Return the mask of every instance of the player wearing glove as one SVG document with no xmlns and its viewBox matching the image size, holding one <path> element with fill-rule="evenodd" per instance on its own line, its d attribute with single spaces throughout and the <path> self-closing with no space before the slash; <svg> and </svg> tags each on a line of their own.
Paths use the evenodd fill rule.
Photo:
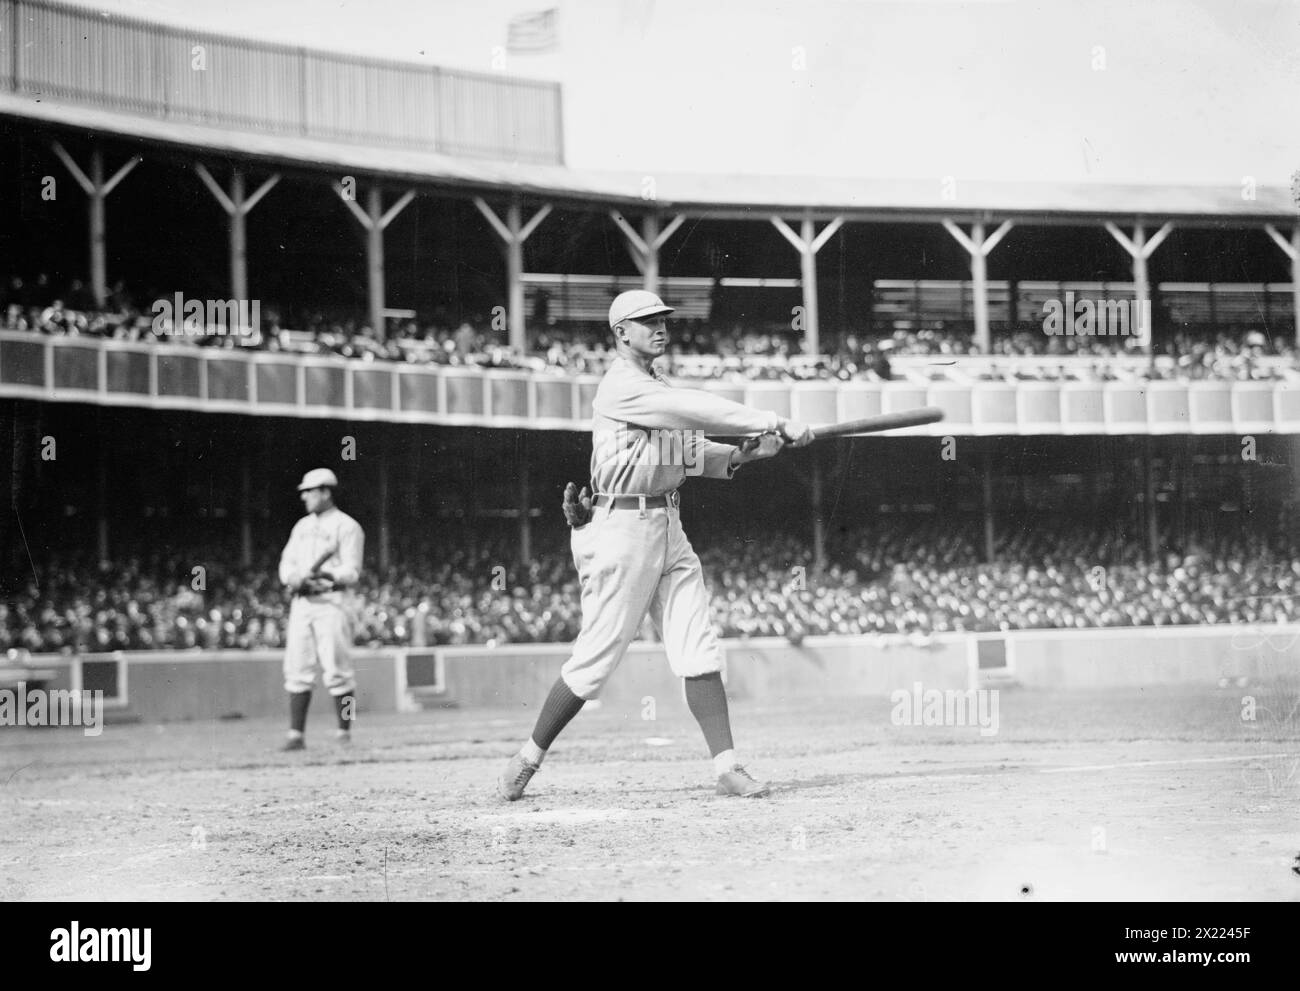
<svg viewBox="0 0 1300 991">
<path fill-rule="evenodd" d="M 594 395 L 592 478 L 595 493 L 567 484 L 562 503 L 581 586 L 582 627 L 572 652 L 545 702 L 531 736 L 508 763 L 497 784 L 500 795 L 517 801 L 561 730 L 602 687 L 622 659 L 648 613 L 659 634 L 673 672 L 684 679 L 687 704 L 700 726 L 712 756 L 717 794 L 753 797 L 768 795 L 769 787 L 754 780 L 738 761 L 734 748 L 722 672 L 722 652 L 715 634 L 702 567 L 680 524 L 678 488 L 689 474 L 729 480 L 742 464 L 776 455 L 787 442 L 800 447 L 813 439 L 807 426 L 699 390 L 672 388 L 653 367 L 654 360 L 665 353 L 668 337 L 664 315 L 672 311 L 654 294 L 640 290 L 620 294 L 610 308 L 609 322 L 615 336 L 617 355 Z M 756 435 L 739 447 L 706 440 L 705 435 Z M 662 458 L 664 434 L 675 457 Z"/>
<path fill-rule="evenodd" d="M 591 496 L 586 485 L 579 492 L 575 483 L 570 482 L 565 487 L 562 507 L 567 523 L 573 528 L 583 527 L 591 520 L 593 513 Z"/>
<path fill-rule="evenodd" d="M 350 661 L 355 610 L 351 591 L 360 579 L 365 534 L 357 521 L 336 507 L 333 500 L 338 478 L 328 469 L 314 469 L 305 475 L 298 489 L 307 513 L 295 526 L 280 558 L 279 579 L 293 594 L 289 617 L 284 665 L 285 688 L 290 698 L 290 728 L 284 750 L 299 750 L 305 746 L 305 727 L 312 691 L 318 673 L 322 673 L 326 689 L 335 700 L 339 742 L 348 743 L 355 713 L 355 677 Z"/>
</svg>

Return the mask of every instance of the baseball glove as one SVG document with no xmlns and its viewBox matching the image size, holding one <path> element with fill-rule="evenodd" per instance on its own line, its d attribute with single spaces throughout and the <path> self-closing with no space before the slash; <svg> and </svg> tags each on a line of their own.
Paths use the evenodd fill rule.
<svg viewBox="0 0 1300 991">
<path fill-rule="evenodd" d="M 591 494 L 585 485 L 579 492 L 575 483 L 570 482 L 565 487 L 562 508 L 566 519 L 571 527 L 578 528 L 587 524 L 592 518 L 593 514 Z"/>
</svg>

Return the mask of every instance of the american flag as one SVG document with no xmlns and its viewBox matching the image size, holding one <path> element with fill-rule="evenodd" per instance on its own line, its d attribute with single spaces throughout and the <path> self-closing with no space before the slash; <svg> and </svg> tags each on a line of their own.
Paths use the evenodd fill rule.
<svg viewBox="0 0 1300 991">
<path fill-rule="evenodd" d="M 517 15 L 510 20 L 508 27 L 507 48 L 513 52 L 542 52 L 554 49 L 558 43 L 557 21 L 558 10 L 553 8 L 547 10 Z"/>
</svg>

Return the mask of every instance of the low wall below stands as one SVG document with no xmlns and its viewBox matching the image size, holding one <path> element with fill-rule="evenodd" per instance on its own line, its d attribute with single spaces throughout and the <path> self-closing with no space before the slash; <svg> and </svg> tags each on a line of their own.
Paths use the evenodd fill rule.
<svg viewBox="0 0 1300 991">
<path fill-rule="evenodd" d="M 728 691 L 734 698 L 775 700 L 790 697 L 887 694 L 895 687 L 919 678 L 936 687 L 964 687 L 968 679 L 968 648 L 959 640 L 922 647 L 899 645 L 883 648 L 866 638 L 813 638 L 797 648 L 780 638 L 723 641 Z M 448 693 L 463 704 L 512 706 L 540 704 L 569 655 L 568 645 L 526 645 L 516 648 L 480 648 L 446 653 L 446 682 Z M 640 705 L 644 697 L 669 698 L 681 695 L 680 680 L 673 676 L 661 646 L 653 644 L 635 644 L 601 695 L 604 705 Z"/>
<path fill-rule="evenodd" d="M 1081 689 L 1181 683 L 1213 683 L 1225 678 L 1269 679 L 1300 676 L 1300 626 L 1268 626 L 1015 632 L 1010 634 L 947 634 L 929 638 L 813 637 L 796 647 L 779 638 L 723 640 L 728 690 L 733 698 L 771 704 L 798 698 L 837 696 L 885 696 L 920 682 L 926 689 L 970 688 L 990 679 L 1012 679 L 1028 689 Z M 53 688 L 104 690 L 107 709 L 151 722 L 283 715 L 285 710 L 280 651 L 159 651 L 34 658 L 33 667 L 56 672 Z M 386 713 L 415 710 L 423 703 L 536 710 L 569 655 L 569 645 L 519 645 L 357 650 L 359 712 Z M 679 705 L 683 692 L 658 644 L 635 643 L 600 699 L 614 711 L 638 712 L 650 699 Z"/>
<path fill-rule="evenodd" d="M 1210 682 L 1225 678 L 1269 679 L 1300 676 L 1300 626 L 1266 626 L 1146 628 L 1087 631 L 1048 631 L 1020 633 L 1005 637 L 1009 672 L 1019 683 L 1032 688 L 1084 688 Z"/>
</svg>

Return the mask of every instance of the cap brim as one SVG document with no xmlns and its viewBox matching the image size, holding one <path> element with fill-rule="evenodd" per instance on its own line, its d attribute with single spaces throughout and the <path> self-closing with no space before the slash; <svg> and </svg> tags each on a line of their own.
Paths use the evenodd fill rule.
<svg viewBox="0 0 1300 991">
<path fill-rule="evenodd" d="M 664 315 L 674 312 L 674 308 L 666 306 L 649 307 L 620 316 L 611 326 L 613 326 L 624 320 L 641 320 L 651 316 Z"/>
</svg>

